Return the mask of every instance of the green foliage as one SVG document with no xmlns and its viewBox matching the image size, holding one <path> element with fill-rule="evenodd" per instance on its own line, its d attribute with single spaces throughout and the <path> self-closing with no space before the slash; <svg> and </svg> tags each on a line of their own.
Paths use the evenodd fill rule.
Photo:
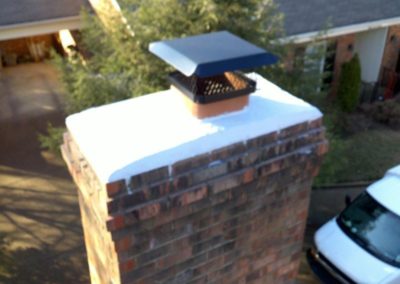
<svg viewBox="0 0 400 284">
<path fill-rule="evenodd" d="M 400 157 L 400 153 L 397 148 L 400 142 L 400 132 L 385 128 L 381 128 L 368 131 L 360 132 L 354 135 L 346 137 L 341 137 L 336 135 L 332 137 L 328 136 L 330 143 L 330 150 L 325 157 L 319 174 L 315 181 L 315 185 L 330 185 L 345 182 L 350 182 L 369 181 L 378 179 L 382 177 L 386 170 L 398 164 Z"/>
<path fill-rule="evenodd" d="M 353 58 L 348 62 L 344 63 L 342 66 L 339 82 L 338 94 L 337 95 L 339 104 L 342 110 L 346 112 L 353 112 L 357 106 L 359 102 L 361 82 L 361 67 L 358 55 L 356 53 Z"/>
<path fill-rule="evenodd" d="M 282 59 L 281 62 L 276 65 L 265 68 L 267 71 L 261 74 L 279 86 L 291 93 L 307 101 L 320 107 L 324 105 L 326 96 L 326 92 L 322 87 L 322 80 L 325 75 L 321 70 L 321 62 L 326 56 L 325 52 L 326 52 L 325 46 L 316 41 L 309 44 L 308 53 L 305 46 L 297 47 L 291 43 L 281 46 L 279 46 L 280 49 L 278 53 Z M 291 68 L 285 67 L 285 59 L 291 56 L 293 57 L 291 64 Z M 300 50 L 299 54 L 294 54 Z"/>
<path fill-rule="evenodd" d="M 331 106 L 324 116 L 324 124 L 327 130 L 327 137 L 329 141 L 329 150 L 325 157 L 319 174 L 314 181 L 314 185 L 319 186 L 350 182 L 368 181 L 380 178 L 386 170 L 397 164 L 400 159 L 400 153 L 397 148 L 400 142 L 400 133 L 389 128 L 381 124 L 375 123 L 372 127 L 373 118 L 360 113 L 354 114 L 349 114 Z M 349 133 L 349 127 L 357 130 Z M 357 125 L 348 125 L 354 123 Z M 371 106 L 371 110 L 375 108 Z"/>
<path fill-rule="evenodd" d="M 65 133 L 65 128 L 61 127 L 55 127 L 50 123 L 49 122 L 47 129 L 48 134 L 40 134 L 38 135 L 38 139 L 40 143 L 42 148 L 49 149 L 49 151 L 56 154 L 60 154 L 60 145 L 62 141 L 63 135 L 64 131 Z"/>
<path fill-rule="evenodd" d="M 400 129 L 400 100 L 396 99 L 392 99 L 390 100 L 386 100 L 382 102 L 376 102 L 372 104 L 366 104 L 361 107 L 362 111 L 368 116 L 373 118 L 376 122 L 384 124 L 391 127 L 395 129 Z"/>
<path fill-rule="evenodd" d="M 319 175 L 315 178 L 314 185 L 318 185 L 331 184 L 337 182 L 337 176 L 339 172 L 348 167 L 348 161 L 346 153 L 347 148 L 347 144 L 343 138 L 343 134 L 344 114 L 340 110 L 335 108 L 334 106 L 330 106 L 327 111 L 324 115 L 323 120 L 327 131 L 326 132 L 327 138 L 329 142 L 329 150 L 324 158 L 323 163 L 321 167 Z"/>
<path fill-rule="evenodd" d="M 318 186 L 321 185 L 334 184 L 342 180 L 338 180 L 339 173 L 341 173 L 345 170 L 349 168 L 349 161 L 346 153 L 348 146 L 346 142 L 342 139 L 338 135 L 327 132 L 327 136 L 329 143 L 329 150 L 324 159 L 320 171 L 319 175 L 314 179 L 314 185 Z M 350 171 L 348 176 L 352 174 Z"/>
<path fill-rule="evenodd" d="M 97 17 L 84 13 L 85 26 L 82 32 L 83 50 L 92 55 L 84 62 L 77 60 L 56 59 L 57 64 L 61 71 L 63 81 L 68 94 L 67 107 L 67 113 L 77 112 L 86 108 L 141 95 L 168 88 L 166 75 L 171 71 L 171 67 L 153 55 L 148 50 L 149 42 L 192 35 L 220 30 L 228 30 L 276 54 L 281 58 L 285 58 L 291 50 L 291 44 L 280 44 L 274 40 L 283 36 L 282 15 L 278 13 L 272 0 L 236 0 L 232 1 L 214 0 L 119 0 L 123 15 L 128 23 L 114 18 L 109 19 L 113 31 L 105 28 Z M 262 74 L 294 94 L 308 99 L 319 92 L 320 72 L 314 68 L 315 64 L 310 68 L 302 68 L 294 70 L 288 74 L 283 60 L 275 66 L 258 70 Z"/>
<path fill-rule="evenodd" d="M 130 81 L 133 81 L 126 72 L 119 72 L 118 67 L 119 63 L 112 64 L 112 58 L 110 58 L 113 54 L 111 37 L 108 36 L 102 28 L 100 23 L 97 17 L 91 16 L 84 12 L 83 15 L 86 24 L 82 31 L 82 48 L 84 52 L 90 54 L 88 61 L 82 61 L 77 53 L 73 58 L 65 58 L 58 56 L 54 56 L 53 62 L 60 71 L 61 81 L 67 94 L 66 99 L 66 113 L 74 113 L 90 107 L 101 105 L 128 98 L 131 96 L 130 89 Z"/>
<path fill-rule="evenodd" d="M 281 44 L 274 40 L 283 36 L 282 14 L 278 13 L 272 0 L 234 0 L 230 1 L 220 0 L 119 0 L 123 15 L 126 21 L 111 16 L 108 25 L 104 25 L 96 16 L 83 12 L 84 24 L 80 49 L 89 55 L 84 62 L 77 56 L 73 58 L 55 58 L 54 62 L 61 72 L 61 79 L 67 92 L 66 113 L 75 113 L 87 108 L 142 95 L 169 87 L 165 76 L 173 69 L 148 51 L 149 42 L 221 30 L 227 30 L 276 54 L 281 58 L 286 58 L 292 47 L 288 43 Z M 298 96 L 311 100 L 319 92 L 320 72 L 311 67 L 305 72 L 305 68 L 295 69 L 287 73 L 283 59 L 279 64 L 257 71 L 282 87 Z M 53 144 L 42 138 L 46 145 Z M 104 28 L 112 26 L 112 30 Z"/>
</svg>

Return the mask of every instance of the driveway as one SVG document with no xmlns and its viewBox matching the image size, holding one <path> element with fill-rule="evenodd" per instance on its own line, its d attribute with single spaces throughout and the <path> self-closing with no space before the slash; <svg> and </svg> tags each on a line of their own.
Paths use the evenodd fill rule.
<svg viewBox="0 0 400 284">
<path fill-rule="evenodd" d="M 306 250 L 313 245 L 313 237 L 316 230 L 328 221 L 333 218 L 345 208 L 345 198 L 348 194 L 352 199 L 363 191 L 365 187 L 351 187 L 349 188 L 341 188 L 329 189 L 313 190 L 311 194 L 309 213 L 303 247 L 303 254 L 302 256 L 299 274 L 297 278 L 297 284 L 318 284 L 320 283 L 313 275 L 307 263 L 305 255 Z"/>
<path fill-rule="evenodd" d="M 0 121 L 20 119 L 30 117 L 38 117 L 58 111 L 62 108 L 63 99 L 60 93 L 60 85 L 57 79 L 57 74 L 51 65 L 43 63 L 36 63 L 34 64 L 24 64 L 6 68 L 0 69 Z"/>
<path fill-rule="evenodd" d="M 74 185 L 60 158 L 54 156 L 40 149 L 36 133 L 45 131 L 48 121 L 60 126 L 63 122 L 62 102 L 55 70 L 47 64 L 28 64 L 0 70 L 0 284 L 27 283 L 37 284 L 64 283 L 89 283 L 88 274 L 78 202 Z"/>
</svg>

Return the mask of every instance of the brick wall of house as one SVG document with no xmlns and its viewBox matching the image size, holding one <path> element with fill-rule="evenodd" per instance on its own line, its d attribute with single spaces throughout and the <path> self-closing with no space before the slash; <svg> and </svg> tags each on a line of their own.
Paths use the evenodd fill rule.
<svg viewBox="0 0 400 284">
<path fill-rule="evenodd" d="M 384 68 L 387 68 L 393 71 L 395 71 L 398 60 L 399 53 L 400 49 L 400 25 L 396 25 L 398 26 L 393 26 L 389 28 L 386 42 L 383 56 L 382 60 L 382 64 L 381 75 Z"/>
<path fill-rule="evenodd" d="M 336 95 L 338 89 L 338 85 L 341 72 L 341 67 L 343 63 L 350 61 L 354 54 L 353 50 L 355 41 L 355 37 L 355 34 L 345 35 L 335 39 L 337 44 L 336 49 L 335 62 L 334 67 L 333 78 L 331 88 L 331 95 L 334 96 Z"/>
<path fill-rule="evenodd" d="M 45 52 L 46 57 L 49 53 L 49 51 L 53 44 L 53 39 L 52 35 L 44 35 L 38 36 L 33 37 L 16 39 L 4 41 L 0 41 L 0 53 L 4 57 L 11 54 L 16 54 L 18 62 L 25 62 L 34 61 L 35 59 L 30 49 L 29 50 L 29 45 L 35 44 L 43 45 Z"/>
<path fill-rule="evenodd" d="M 71 173 L 79 188 L 79 198 L 92 283 L 275 283 L 292 283 L 298 270 L 303 237 L 308 209 L 310 189 L 313 177 L 318 173 L 323 154 L 327 151 L 327 144 L 320 120 L 299 124 L 285 129 L 226 147 L 167 166 L 131 177 L 127 185 L 124 179 L 102 186 L 69 134 L 65 135 L 62 151 Z"/>
</svg>

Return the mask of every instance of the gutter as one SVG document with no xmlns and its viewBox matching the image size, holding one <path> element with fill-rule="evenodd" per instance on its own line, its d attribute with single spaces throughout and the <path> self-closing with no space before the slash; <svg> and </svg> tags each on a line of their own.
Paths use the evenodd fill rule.
<svg viewBox="0 0 400 284">
<path fill-rule="evenodd" d="M 335 28 L 329 29 L 324 33 L 323 31 L 316 31 L 295 35 L 286 37 L 279 40 L 280 43 L 287 43 L 291 42 L 296 44 L 300 44 L 309 42 L 313 41 L 317 39 L 326 39 L 334 37 L 362 32 L 375 29 L 387 27 L 400 24 L 400 17 L 391 18 L 382 20 L 368 22 Z"/>
<path fill-rule="evenodd" d="M 82 25 L 81 18 L 80 16 L 73 16 L 71 17 L 66 17 L 54 19 L 39 21 L 29 22 L 18 24 L 6 25 L 0 26 L 0 40 L 7 40 L 25 37 L 34 36 L 53 33 L 57 32 L 63 29 L 68 29 L 73 30 L 80 29 Z"/>
</svg>

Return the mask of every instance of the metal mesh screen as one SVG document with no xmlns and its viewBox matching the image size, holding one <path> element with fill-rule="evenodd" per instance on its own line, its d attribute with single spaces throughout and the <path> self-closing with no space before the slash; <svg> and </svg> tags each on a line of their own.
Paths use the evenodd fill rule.
<svg viewBox="0 0 400 284">
<path fill-rule="evenodd" d="M 170 79 L 173 85 L 174 85 L 181 90 L 187 95 L 197 102 L 204 103 L 227 99 L 243 95 L 247 95 L 255 90 L 255 82 L 251 80 L 244 75 L 238 72 L 225 72 L 224 74 L 203 78 L 193 75 L 188 77 L 179 72 L 175 72 L 170 75 Z"/>
</svg>

